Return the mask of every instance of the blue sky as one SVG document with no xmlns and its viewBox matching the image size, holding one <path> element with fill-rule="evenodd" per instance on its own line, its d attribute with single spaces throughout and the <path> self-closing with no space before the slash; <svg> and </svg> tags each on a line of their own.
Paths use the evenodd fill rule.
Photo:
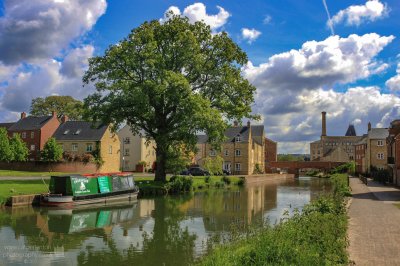
<svg viewBox="0 0 400 266">
<path fill-rule="evenodd" d="M 369 121 L 376 127 L 387 127 L 392 120 L 400 117 L 400 38 L 400 7 L 398 0 L 326 1 L 331 20 L 329 20 L 323 1 L 297 1 L 291 0 L 271 1 L 261 0 L 239 1 L 165 1 L 93 0 L 10 0 L 1 2 L 0 21 L 0 121 L 15 121 L 21 111 L 29 111 L 31 98 L 52 95 L 71 95 L 81 100 L 94 90 L 92 86 L 82 87 L 81 81 L 89 57 L 102 54 L 104 49 L 125 37 L 131 30 L 147 20 L 162 19 L 167 9 L 189 17 L 190 21 L 203 20 L 211 26 L 214 32 L 226 31 L 248 55 L 249 61 L 243 68 L 243 75 L 258 88 L 253 111 L 262 115 L 267 136 L 279 142 L 279 152 L 308 153 L 308 143 L 320 137 L 320 111 L 328 111 L 328 135 L 343 135 L 350 123 L 354 124 L 359 135 L 365 133 Z"/>
</svg>

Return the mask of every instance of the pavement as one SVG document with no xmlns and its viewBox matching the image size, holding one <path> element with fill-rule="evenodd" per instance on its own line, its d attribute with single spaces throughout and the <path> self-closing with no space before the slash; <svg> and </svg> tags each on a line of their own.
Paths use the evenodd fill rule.
<svg viewBox="0 0 400 266">
<path fill-rule="evenodd" d="M 400 203 L 400 191 L 397 187 L 385 186 L 369 179 L 367 186 L 357 178 L 350 178 L 350 184 L 352 191 L 352 196 L 348 212 L 349 218 L 349 227 L 348 231 L 349 243 L 348 249 L 351 261 L 356 265 L 400 265 L 400 209 L 396 207 L 393 203 Z"/>
</svg>

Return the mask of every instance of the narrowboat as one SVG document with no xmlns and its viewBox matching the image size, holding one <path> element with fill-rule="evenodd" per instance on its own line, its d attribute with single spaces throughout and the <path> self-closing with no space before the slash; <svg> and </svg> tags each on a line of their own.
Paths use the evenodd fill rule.
<svg viewBox="0 0 400 266">
<path fill-rule="evenodd" d="M 49 187 L 49 193 L 41 196 L 40 206 L 71 207 L 89 204 L 102 204 L 106 205 L 110 203 L 124 201 L 129 201 L 137 199 L 139 190 L 135 183 L 131 173 L 102 173 L 98 174 L 77 175 L 63 176 L 51 176 Z"/>
</svg>

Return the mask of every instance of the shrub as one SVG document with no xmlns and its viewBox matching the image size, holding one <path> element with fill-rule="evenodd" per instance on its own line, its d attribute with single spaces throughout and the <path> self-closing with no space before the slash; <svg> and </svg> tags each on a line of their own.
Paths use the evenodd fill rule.
<svg viewBox="0 0 400 266">
<path fill-rule="evenodd" d="M 254 169 L 253 174 L 262 174 L 263 173 L 263 169 L 262 171 L 261 167 L 259 163 L 256 163 Z"/>
<path fill-rule="evenodd" d="M 51 137 L 53 138 L 49 138 L 47 142 L 46 142 L 42 151 L 41 152 L 41 160 L 47 162 L 57 162 L 62 160 L 63 152 L 62 146 L 57 143 L 55 139 L 56 138 Z"/>
<path fill-rule="evenodd" d="M 66 161 L 70 161 L 68 162 L 74 161 L 74 156 L 75 158 L 74 154 L 73 154 L 69 152 L 63 152 L 63 159 Z"/>
<path fill-rule="evenodd" d="M 225 175 L 222 177 L 222 181 L 227 185 L 230 185 L 231 183 L 231 181 L 229 177 Z"/>
<path fill-rule="evenodd" d="M 243 177 L 240 177 L 240 179 L 237 184 L 239 186 L 244 186 L 246 181 L 245 177 L 241 176 Z"/>
<path fill-rule="evenodd" d="M 374 180 L 375 181 L 382 183 L 385 183 L 389 181 L 389 171 L 385 169 L 373 169 L 375 170 L 371 172 L 371 176 Z"/>
<path fill-rule="evenodd" d="M 210 183 L 211 179 L 211 177 L 209 176 L 205 176 L 205 183 Z"/>
<path fill-rule="evenodd" d="M 186 176 L 172 176 L 167 184 L 165 184 L 165 189 L 170 192 L 174 193 L 185 192 L 191 191 L 193 186 L 193 181 L 192 177 Z"/>
<path fill-rule="evenodd" d="M 223 181 L 219 181 L 217 182 L 213 185 L 217 188 L 222 188 L 226 185 L 225 184 Z"/>
<path fill-rule="evenodd" d="M 93 162 L 94 160 L 94 156 L 90 153 L 86 153 L 82 155 L 82 162 L 86 164 L 86 163 Z"/>
</svg>

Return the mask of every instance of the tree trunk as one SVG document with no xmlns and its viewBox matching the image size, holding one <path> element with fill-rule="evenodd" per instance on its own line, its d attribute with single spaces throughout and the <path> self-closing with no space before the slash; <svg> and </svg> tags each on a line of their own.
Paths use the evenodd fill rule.
<svg viewBox="0 0 400 266">
<path fill-rule="evenodd" d="M 167 154 L 166 149 L 157 146 L 156 151 L 156 168 L 155 181 L 167 182 L 166 181 L 166 160 Z"/>
</svg>

